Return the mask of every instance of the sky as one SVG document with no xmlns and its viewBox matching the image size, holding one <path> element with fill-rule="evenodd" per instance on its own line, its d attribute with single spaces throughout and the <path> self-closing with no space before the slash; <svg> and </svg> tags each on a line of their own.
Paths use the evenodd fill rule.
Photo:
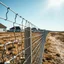
<svg viewBox="0 0 64 64">
<path fill-rule="evenodd" d="M 8 6 L 13 10 L 23 17 L 27 20 L 29 21 L 40 28 L 43 29 L 57 31 L 64 31 L 64 0 L 0 0 L 2 2 Z M 5 12 L 6 14 L 7 9 L 0 4 L 0 17 L 5 17 Z M 10 10 L 8 14 L 8 19 L 15 21 L 14 20 L 14 15 Z M 7 26 L 10 27 L 11 27 L 12 24 L 9 23 L 0 19 L 0 23 L 2 23 Z M 20 23 L 20 19 L 19 21 L 16 22 Z"/>
</svg>

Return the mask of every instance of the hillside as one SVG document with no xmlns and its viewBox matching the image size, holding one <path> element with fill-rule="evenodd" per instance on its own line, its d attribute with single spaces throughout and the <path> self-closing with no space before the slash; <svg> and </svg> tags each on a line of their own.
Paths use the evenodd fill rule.
<svg viewBox="0 0 64 64">
<path fill-rule="evenodd" d="M 43 60 L 43 64 L 64 64 L 64 32 L 50 32 L 47 36 L 45 46 L 43 57 L 44 57 Z"/>
</svg>

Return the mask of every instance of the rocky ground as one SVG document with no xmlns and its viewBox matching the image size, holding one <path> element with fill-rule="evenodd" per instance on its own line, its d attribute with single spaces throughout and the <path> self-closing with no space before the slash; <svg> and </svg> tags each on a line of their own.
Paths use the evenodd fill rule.
<svg viewBox="0 0 64 64">
<path fill-rule="evenodd" d="M 43 57 L 43 64 L 64 64 L 64 32 L 51 32 L 47 35 L 46 40 L 45 47 Z"/>
</svg>

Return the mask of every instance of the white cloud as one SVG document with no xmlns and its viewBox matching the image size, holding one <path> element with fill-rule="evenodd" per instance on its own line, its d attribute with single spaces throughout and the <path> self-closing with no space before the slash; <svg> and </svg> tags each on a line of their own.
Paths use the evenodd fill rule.
<svg viewBox="0 0 64 64">
<path fill-rule="evenodd" d="M 49 9 L 52 8 L 59 8 L 64 4 L 64 0 L 48 0 L 46 7 Z"/>
</svg>

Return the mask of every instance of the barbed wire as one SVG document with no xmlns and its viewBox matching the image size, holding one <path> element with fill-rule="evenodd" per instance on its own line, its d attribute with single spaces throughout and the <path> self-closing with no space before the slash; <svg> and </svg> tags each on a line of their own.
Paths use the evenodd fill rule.
<svg viewBox="0 0 64 64">
<path fill-rule="evenodd" d="M 41 42 L 36 46 L 35 50 L 31 53 L 31 55 L 30 54 L 26 60 L 25 60 L 23 64 L 25 64 L 28 60 L 30 56 L 33 55 L 34 52 L 38 47 L 41 43 Z M 38 41 L 39 41 L 39 40 L 38 39 Z M 38 51 L 37 50 L 37 52 L 38 52 Z M 36 54 L 35 53 L 35 55 L 36 55 Z M 31 64 L 32 64 L 32 63 L 31 62 Z"/>
<path fill-rule="evenodd" d="M 38 43 L 38 44 L 35 48 L 32 53 L 34 53 L 36 49 L 37 49 L 40 44 L 41 43 Z M 40 38 L 38 41 L 39 42 Z"/>
<path fill-rule="evenodd" d="M 38 52 L 38 53 L 35 53 L 33 62 L 35 62 L 37 58 L 37 56 L 39 52 L 38 52 L 38 50 L 36 52 Z M 42 40 L 40 41 L 39 45 L 42 43 Z M 40 51 L 40 48 L 39 48 L 39 51 Z M 40 47 L 40 46 L 39 47 Z M 33 64 L 34 64 L 34 63 Z"/>
<path fill-rule="evenodd" d="M 18 54 L 11 59 L 10 60 L 10 61 L 14 59 L 23 52 L 22 50 L 22 52 Z M 33 45 L 39 41 L 40 41 L 41 38 L 37 40 Z M 7 46 L 9 44 L 13 42 L 8 42 L 10 43 L 6 43 Z M 38 43 L 38 46 L 34 49 L 33 53 L 39 45 Z M 25 51 L 29 48 L 30 48 L 30 46 L 24 50 Z M 37 36 L 41 36 L 43 35 L 39 35 Z M 33 38 L 33 37 L 32 36 L 32 38 Z"/>
<path fill-rule="evenodd" d="M 31 54 L 31 55 L 29 55 L 27 59 L 25 60 L 23 64 L 25 64 L 29 58 L 31 56 L 35 51 L 41 43 L 39 43 Z M 30 48 L 30 46 L 24 50 L 25 51 Z M 19 54 L 14 57 L 16 58 Z M 38 42 L 40 40 L 39 38 Z M 22 50 L 21 54 L 23 52 Z M 11 61 L 11 60 L 10 59 L 10 61 Z"/>
<path fill-rule="evenodd" d="M 9 7 L 0 1 L 0 4 L 7 8 L 6 17 L 6 21 L 8 19 L 7 16 L 7 15 L 9 11 L 9 10 L 15 14 L 17 16 L 19 16 L 19 18 L 24 19 L 26 22 L 26 19 L 24 18 L 14 11 Z M 32 25 L 33 26 L 37 27 L 38 29 L 38 27 L 33 24 L 27 20 L 28 23 Z"/>
<path fill-rule="evenodd" d="M 1 44 L 0 45 L 1 46 L 5 46 L 9 44 L 16 43 L 14 42 L 7 42 L 9 43 Z M 27 38 L 25 38 L 25 40 L 30 38 L 34 38 L 40 36 L 42 36 L 42 34 L 39 35 Z M 22 38 L 21 40 L 23 40 Z M 34 42 L 34 44 L 35 44 L 35 43 Z"/>
<path fill-rule="evenodd" d="M 15 56 L 10 59 L 9 62 L 16 58 L 17 56 L 21 54 L 25 51 L 30 48 L 30 46 L 28 47 L 19 53 Z M 23 64 L 25 64 L 29 58 L 31 56 L 35 51 L 41 43 L 39 43 L 34 50 L 33 53 L 30 53 L 32 54 L 28 56 L 28 57 L 24 62 Z M 41 38 L 38 40 L 39 41 Z"/>
<path fill-rule="evenodd" d="M 35 59 L 36 56 L 40 49 L 39 47 L 38 49 L 35 53 L 33 57 L 33 59 Z M 32 62 L 33 63 L 34 60 Z"/>
<path fill-rule="evenodd" d="M 12 21 L 7 19 L 7 20 L 5 19 L 7 18 L 0 17 L 0 19 L 4 19 L 3 20 L 8 21 L 14 24 L 13 25 L 15 28 L 14 23 L 25 28 L 28 26 L 22 24 L 22 25 L 18 23 L 16 23 Z M 37 30 L 35 30 L 39 32 L 41 31 Z M 32 31 L 34 32 L 34 30 L 30 30 Z M 25 29 L 28 31 L 29 31 L 29 30 Z M 22 17 L 22 19 L 23 19 L 23 18 Z M 31 23 L 31 25 L 32 25 L 32 24 Z"/>
<path fill-rule="evenodd" d="M 17 44 L 17 51 L 18 51 L 18 53 L 16 55 L 12 56 L 7 62 L 10 62 L 15 59 L 19 56 L 19 59 L 21 54 L 23 55 L 22 53 L 24 53 L 24 55 L 26 50 L 27 50 L 32 47 L 35 46 L 36 43 L 36 47 L 34 49 L 33 48 L 31 49 L 32 52 L 31 52 L 31 55 L 28 56 L 27 59 L 25 59 L 25 61 L 22 63 L 25 64 L 31 56 L 33 56 L 34 52 L 36 51 L 35 55 L 34 55 L 34 58 L 35 58 L 35 57 L 38 58 L 36 57 L 38 55 L 38 50 L 40 53 L 41 51 L 39 51 L 40 50 L 40 46 L 42 42 L 41 41 L 42 40 L 42 36 L 44 35 L 40 32 L 40 30 L 39 30 L 40 28 L 37 27 L 38 27 L 31 23 L 32 23 L 21 16 L 19 14 L 14 11 L 12 9 L 0 1 L 0 4 L 3 6 L 8 10 L 6 11 L 5 18 L 2 17 L 0 17 L 0 19 L 10 22 L 13 24 L 14 30 L 13 30 L 14 36 L 13 37 L 14 37 L 14 41 L 13 42 L 8 42 L 0 45 L 0 47 L 4 47 L 3 54 L 2 54 L 2 58 L 4 62 L 4 57 L 7 57 L 7 56 L 4 56 L 5 53 L 5 50 L 8 48 L 6 47 L 7 45 L 12 44 L 14 46 L 14 44 L 15 44 L 16 40 L 18 39 L 16 37 L 18 37 L 18 36 L 16 36 L 16 26 L 15 26 L 16 23 L 17 25 L 21 26 L 21 31 L 20 32 L 21 35 L 20 36 L 21 36 L 21 40 L 20 40 L 21 41 L 21 49 L 22 51 L 21 52 L 19 52 L 19 48 L 18 49 L 19 45 Z M 24 40 L 28 40 L 28 39 L 36 39 L 36 40 L 34 40 L 32 41 L 33 44 L 24 49 L 24 50 L 22 50 L 22 44 Z M 26 29 L 27 31 L 31 31 L 33 34 L 34 32 L 38 32 L 39 33 L 39 35 L 36 34 L 35 36 L 30 33 L 32 35 L 32 37 L 31 36 L 27 38 L 24 37 L 25 35 L 23 36 L 22 32 L 24 32 Z M 9 11 L 13 12 L 15 14 L 14 21 L 8 19 L 9 17 L 8 16 Z M 21 19 L 21 24 L 17 23 L 17 19 L 19 17 Z M 31 64 L 32 64 L 33 61 L 35 61 L 34 59 L 32 59 Z M 25 28 L 30 28 L 31 30 L 29 30 Z M 35 31 L 33 30 L 34 27 Z M 23 56 L 21 56 L 22 58 Z M 19 42 L 19 41 L 16 41 Z M 36 49 L 37 49 L 37 52 Z M 26 21 L 24 22 L 24 21 Z M 1 39 L 1 38 L 0 38 Z M 37 38 L 37 39 L 36 38 Z M 6 63 L 6 62 L 5 63 Z"/>
</svg>

